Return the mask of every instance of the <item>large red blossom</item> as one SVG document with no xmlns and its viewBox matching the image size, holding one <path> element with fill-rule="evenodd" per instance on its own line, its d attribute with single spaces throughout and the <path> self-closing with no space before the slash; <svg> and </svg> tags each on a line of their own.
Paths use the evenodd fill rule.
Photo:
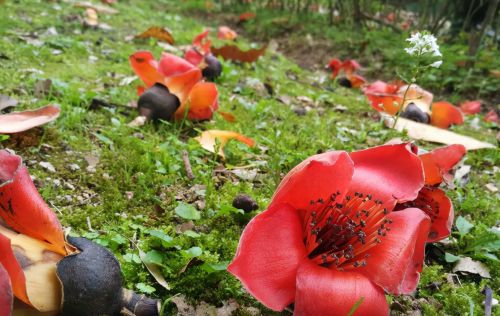
<svg viewBox="0 0 500 316">
<path fill-rule="evenodd" d="M 416 199 L 424 184 L 424 173 L 421 161 L 410 144 L 385 145 L 352 153 L 337 151 L 312 156 L 291 170 L 279 185 L 267 210 L 255 217 L 244 229 L 235 257 L 227 270 L 240 280 L 252 295 L 269 308 L 280 311 L 294 302 L 296 315 L 346 315 L 357 302 L 361 302 L 357 310 L 357 314 L 388 315 L 388 307 L 383 292 L 395 294 L 410 293 L 416 289 L 423 263 L 424 249 L 430 227 L 430 218 L 422 210 L 412 207 L 393 213 L 396 206 Z"/>
<path fill-rule="evenodd" d="M 186 116 L 188 119 L 197 120 L 210 119 L 215 111 L 218 109 L 218 92 L 215 84 L 201 81 L 202 77 L 201 70 L 189 62 L 177 56 L 167 53 L 163 53 L 159 62 L 155 60 L 151 52 L 147 51 L 139 51 L 130 56 L 129 60 L 134 71 L 141 80 L 149 87 L 159 82 L 168 88 L 170 93 L 174 94 L 179 100 L 181 105 L 174 114 L 174 119 L 182 119 Z"/>
</svg>

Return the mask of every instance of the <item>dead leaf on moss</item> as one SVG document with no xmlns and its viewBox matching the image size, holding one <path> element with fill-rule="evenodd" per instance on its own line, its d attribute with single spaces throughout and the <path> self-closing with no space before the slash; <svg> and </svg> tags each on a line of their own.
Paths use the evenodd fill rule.
<svg viewBox="0 0 500 316">
<path fill-rule="evenodd" d="M 495 146 L 489 143 L 485 142 L 466 136 L 455 133 L 451 131 L 425 124 L 416 122 L 400 117 L 396 124 L 395 129 L 401 132 L 406 130 L 409 137 L 416 140 L 421 140 L 449 145 L 456 144 L 461 144 L 465 146 L 467 150 L 473 150 L 485 148 L 495 148 Z M 395 120 L 389 116 L 384 116 L 384 122 L 386 126 L 392 128 Z"/>
<path fill-rule="evenodd" d="M 139 257 L 150 273 L 158 283 L 159 284 L 165 288 L 165 289 L 170 290 L 170 288 L 163 275 L 159 266 L 155 264 L 151 263 L 149 263 L 146 259 L 146 255 L 142 250 L 138 248 L 139 253 Z"/>
<path fill-rule="evenodd" d="M 217 146 L 217 142 L 219 143 L 218 154 L 223 158 L 225 157 L 223 149 L 229 140 L 235 139 L 251 147 L 255 146 L 255 142 L 254 140 L 243 135 L 232 131 L 216 130 L 208 130 L 203 132 L 199 136 L 195 138 L 200 144 L 203 148 L 215 154 L 215 151 Z"/>
<path fill-rule="evenodd" d="M 250 49 L 246 51 L 241 50 L 238 46 L 234 45 L 225 45 L 219 48 L 213 47 L 212 46 L 211 50 L 214 55 L 218 57 L 222 57 L 226 60 L 251 63 L 256 61 L 260 57 L 264 54 L 268 46 L 266 45 L 258 49 Z"/>
<path fill-rule="evenodd" d="M 491 278 L 491 276 L 489 270 L 483 263 L 476 261 L 473 260 L 469 257 L 464 257 L 459 259 L 457 263 L 453 269 L 453 272 L 463 272 L 468 273 L 477 274 L 484 278 Z"/>
<path fill-rule="evenodd" d="M 150 38 L 154 38 L 172 45 L 175 43 L 174 39 L 171 33 L 168 29 L 161 27 L 156 26 L 152 26 L 142 33 L 134 36 L 133 38 L 144 38 L 142 39 Z"/>
</svg>

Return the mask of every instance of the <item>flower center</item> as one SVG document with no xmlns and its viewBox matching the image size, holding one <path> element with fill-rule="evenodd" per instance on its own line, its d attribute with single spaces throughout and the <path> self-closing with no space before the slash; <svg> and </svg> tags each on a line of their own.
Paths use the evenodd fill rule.
<svg viewBox="0 0 500 316">
<path fill-rule="evenodd" d="M 383 207 L 383 202 L 379 200 L 374 200 L 370 194 L 365 195 L 357 192 L 352 196 L 347 195 L 341 203 L 337 201 L 340 192 L 331 195 L 328 201 L 321 200 L 311 201 L 309 209 L 305 211 L 303 226 L 304 240 L 309 259 L 320 265 L 328 267 L 334 266 L 340 270 L 359 267 L 367 264 L 365 259 L 369 256 L 369 251 L 381 242 L 383 237 L 390 231 L 391 220 L 386 217 L 388 210 Z"/>
</svg>

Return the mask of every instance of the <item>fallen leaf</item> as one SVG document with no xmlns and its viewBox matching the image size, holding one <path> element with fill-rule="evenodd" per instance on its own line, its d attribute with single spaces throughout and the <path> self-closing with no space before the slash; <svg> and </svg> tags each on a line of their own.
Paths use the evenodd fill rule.
<svg viewBox="0 0 500 316">
<path fill-rule="evenodd" d="M 256 61 L 258 58 L 264 54 L 268 46 L 266 45 L 258 49 L 250 49 L 246 51 L 242 51 L 238 46 L 234 45 L 225 45 L 219 48 L 213 47 L 212 46 L 211 50 L 214 55 L 218 57 L 222 57 L 226 60 L 230 60 L 234 61 L 251 63 Z"/>
<path fill-rule="evenodd" d="M 170 32 L 170 31 L 165 28 L 160 27 L 156 26 L 152 26 L 141 34 L 135 36 L 135 38 L 155 38 L 161 41 L 163 41 L 172 45 L 175 43 L 174 39 Z"/>
<path fill-rule="evenodd" d="M 166 289 L 170 291 L 170 288 L 168 284 L 163 275 L 159 266 L 146 260 L 146 254 L 142 250 L 138 248 L 139 254 L 140 259 L 157 282 Z"/>
<path fill-rule="evenodd" d="M 245 144 L 252 148 L 255 144 L 254 140 L 243 135 L 232 131 L 216 130 L 208 130 L 201 133 L 201 135 L 195 138 L 200 144 L 203 148 L 215 154 L 216 146 L 216 139 L 219 143 L 218 153 L 222 158 L 226 158 L 225 157 L 223 149 L 229 140 L 235 139 Z"/>
<path fill-rule="evenodd" d="M 396 124 L 395 129 L 401 132 L 405 129 L 409 137 L 413 139 L 445 144 L 449 145 L 456 144 L 461 144 L 465 146 L 467 150 L 473 150 L 485 148 L 495 148 L 495 146 L 489 143 L 480 141 L 471 137 L 458 134 L 450 131 L 425 124 L 416 122 L 400 117 Z M 394 118 L 390 116 L 384 115 L 384 122 L 386 126 L 392 128 L 394 122 Z"/>
<path fill-rule="evenodd" d="M 96 4 L 92 4 L 91 2 L 78 2 L 74 4 L 75 7 L 86 8 L 90 8 L 94 10 L 99 13 L 108 14 L 114 14 L 118 13 L 118 10 L 111 8 L 110 7 Z"/>
<path fill-rule="evenodd" d="M 234 123 L 236 120 L 235 116 L 231 113 L 227 112 L 224 112 L 219 110 L 219 111 L 215 112 L 222 116 L 223 119 L 229 122 Z"/>
<path fill-rule="evenodd" d="M 60 113 L 60 108 L 57 106 L 49 105 L 38 109 L 19 112 L 13 112 L 8 114 L 0 115 L 0 133 L 9 134 L 16 133 L 28 130 L 34 127 L 40 126 L 45 124 L 54 120 L 58 117 Z"/>
<path fill-rule="evenodd" d="M 457 263 L 453 269 L 453 272 L 463 272 L 468 273 L 477 274 L 484 278 L 491 278 L 489 270 L 483 263 L 476 261 L 473 260 L 469 257 L 464 257 L 459 259 Z"/>
<path fill-rule="evenodd" d="M 95 9 L 91 8 L 87 8 L 85 12 L 84 23 L 86 26 L 95 27 L 99 25 L 97 12 Z"/>
<path fill-rule="evenodd" d="M 18 103 L 18 101 L 6 95 L 0 94 L 0 111 L 4 109 L 9 107 L 13 107 L 17 105 Z"/>
</svg>

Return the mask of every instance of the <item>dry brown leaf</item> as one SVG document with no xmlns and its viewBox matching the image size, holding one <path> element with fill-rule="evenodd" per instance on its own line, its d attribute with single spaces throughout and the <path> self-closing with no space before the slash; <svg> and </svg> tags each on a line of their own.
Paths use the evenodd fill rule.
<svg viewBox="0 0 500 316">
<path fill-rule="evenodd" d="M 8 114 L 0 115 L 0 133 L 9 134 L 16 133 L 28 130 L 34 127 L 39 126 L 45 124 L 54 120 L 58 117 L 60 113 L 60 108 L 57 106 L 50 105 L 34 110 L 18 112 L 13 112 Z"/>
<path fill-rule="evenodd" d="M 459 260 L 453 269 L 453 272 L 464 272 L 468 273 L 477 274 L 484 278 L 492 278 L 488 269 L 483 263 L 476 261 L 473 260 L 469 257 L 464 257 L 459 259 Z"/>
<path fill-rule="evenodd" d="M 254 140 L 243 135 L 232 131 L 216 130 L 209 130 L 202 132 L 199 136 L 195 138 L 201 145 L 205 149 L 215 154 L 216 146 L 216 142 L 220 143 L 219 144 L 218 153 L 222 158 L 226 158 L 225 157 L 223 149 L 229 140 L 235 139 L 251 147 L 253 147 L 255 144 Z"/>
<path fill-rule="evenodd" d="M 238 46 L 232 45 L 225 45 L 219 48 L 213 47 L 212 46 L 211 51 L 214 55 L 218 57 L 222 57 L 226 60 L 230 60 L 234 61 L 251 63 L 256 61 L 258 58 L 264 54 L 268 46 L 266 45 L 258 49 L 251 49 L 246 51 L 242 51 Z"/>
<path fill-rule="evenodd" d="M 9 107 L 13 107 L 17 105 L 18 103 L 18 101 L 6 95 L 0 94 L 0 111 L 4 109 Z"/>
<path fill-rule="evenodd" d="M 84 8 L 90 8 L 98 12 L 98 13 L 109 14 L 114 14 L 118 13 L 118 10 L 111 8 L 112 7 L 96 4 L 94 4 L 90 2 L 78 2 L 74 4 L 75 7 Z"/>
<path fill-rule="evenodd" d="M 416 122 L 400 117 L 397 122 L 394 128 L 400 132 L 406 130 L 409 137 L 416 140 L 421 140 L 449 145 L 454 144 L 461 144 L 465 146 L 467 150 L 473 150 L 485 148 L 496 148 L 492 144 L 474 139 L 474 138 L 462 135 L 450 131 L 425 124 Z M 394 120 L 391 116 L 384 116 L 384 122 L 387 127 L 392 127 Z"/>
<path fill-rule="evenodd" d="M 155 38 L 161 41 L 168 42 L 171 46 L 175 43 L 174 39 L 170 32 L 170 31 L 165 28 L 160 27 L 156 26 L 152 26 L 144 32 L 140 34 L 135 36 L 135 38 Z"/>
</svg>

